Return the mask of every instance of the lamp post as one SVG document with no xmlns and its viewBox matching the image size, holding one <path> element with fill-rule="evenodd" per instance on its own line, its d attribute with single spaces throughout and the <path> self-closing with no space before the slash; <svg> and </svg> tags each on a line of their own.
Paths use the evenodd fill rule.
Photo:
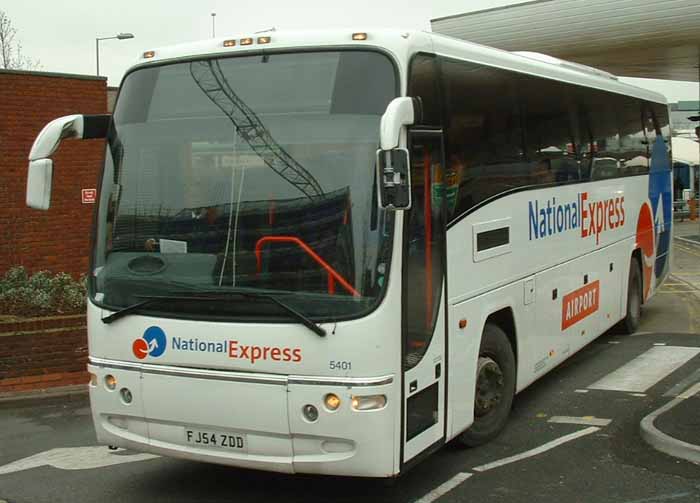
<svg viewBox="0 0 700 503">
<path fill-rule="evenodd" d="M 215 19 L 216 13 L 214 12 L 211 13 L 212 21 L 212 38 L 215 38 Z"/>
<path fill-rule="evenodd" d="M 98 76 L 100 75 L 99 66 L 99 42 L 102 40 L 117 39 L 121 40 L 134 38 L 134 35 L 131 33 L 120 33 L 115 36 L 107 37 L 99 37 L 95 39 L 96 41 L 96 75 Z"/>
</svg>

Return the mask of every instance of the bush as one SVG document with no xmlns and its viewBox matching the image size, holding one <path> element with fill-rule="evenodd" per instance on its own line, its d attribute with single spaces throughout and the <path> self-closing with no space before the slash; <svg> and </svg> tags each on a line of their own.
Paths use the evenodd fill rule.
<svg viewBox="0 0 700 503">
<path fill-rule="evenodd" d="M 81 276 L 80 281 L 75 281 L 69 274 L 61 273 L 54 275 L 47 271 L 39 271 L 29 277 L 24 267 L 12 267 L 4 276 L 0 277 L 0 314 L 31 316 L 66 314 L 71 314 L 84 312 L 86 308 L 86 278 Z"/>
</svg>

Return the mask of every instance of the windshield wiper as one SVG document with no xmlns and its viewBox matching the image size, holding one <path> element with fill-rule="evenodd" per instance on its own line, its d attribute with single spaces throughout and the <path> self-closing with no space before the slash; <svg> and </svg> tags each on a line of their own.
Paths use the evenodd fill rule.
<svg viewBox="0 0 700 503">
<path fill-rule="evenodd" d="M 206 301 L 223 302 L 228 301 L 235 296 L 267 300 L 274 303 L 279 306 L 295 319 L 321 337 L 326 337 L 326 330 L 304 315 L 295 309 L 271 295 L 253 292 L 233 291 L 227 291 L 225 292 L 209 292 L 205 295 L 177 296 L 136 296 L 145 298 L 144 300 L 131 305 L 102 318 L 102 322 L 106 324 L 110 324 L 122 317 L 132 313 L 137 312 L 142 308 L 152 304 L 164 301 Z"/>
</svg>

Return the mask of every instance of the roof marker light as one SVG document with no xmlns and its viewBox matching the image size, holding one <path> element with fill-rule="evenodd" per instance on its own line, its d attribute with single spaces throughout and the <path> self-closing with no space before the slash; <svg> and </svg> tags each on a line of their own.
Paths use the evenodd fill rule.
<svg viewBox="0 0 700 503">
<path fill-rule="evenodd" d="M 223 45 L 225 47 L 232 47 L 236 46 L 236 40 L 234 39 L 227 39 L 229 40 L 224 40 Z"/>
<path fill-rule="evenodd" d="M 155 55 L 155 51 L 151 50 L 150 50 L 143 53 L 142 57 L 146 59 L 151 58 L 153 58 Z"/>
<path fill-rule="evenodd" d="M 257 38 L 257 43 L 260 44 L 267 44 L 271 42 L 271 37 L 267 36 L 262 36 Z"/>
<path fill-rule="evenodd" d="M 240 39 L 240 45 L 244 46 L 253 44 L 253 38 L 247 37 L 248 38 L 244 38 Z"/>
<path fill-rule="evenodd" d="M 352 33 L 352 40 L 361 41 L 367 40 L 367 33 L 363 32 Z"/>
</svg>

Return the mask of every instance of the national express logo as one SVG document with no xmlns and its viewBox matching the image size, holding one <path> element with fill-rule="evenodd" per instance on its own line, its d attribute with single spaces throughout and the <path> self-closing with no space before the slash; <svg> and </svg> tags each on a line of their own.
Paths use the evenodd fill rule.
<svg viewBox="0 0 700 503">
<path fill-rule="evenodd" d="M 244 360 L 253 365 L 259 361 L 265 361 L 298 363 L 302 362 L 302 349 L 298 347 L 272 346 L 246 344 L 236 340 L 213 341 L 197 338 L 186 338 L 174 336 L 170 338 L 171 351 L 180 352 L 189 352 L 225 355 L 234 360 Z M 163 355 L 168 344 L 168 339 L 162 328 L 156 326 L 152 326 L 145 330 L 143 336 L 135 340 L 132 345 L 133 354 L 139 359 L 144 359 L 148 356 L 153 357 L 159 357 Z"/>
<path fill-rule="evenodd" d="M 599 244 L 601 234 L 625 224 L 625 199 L 623 195 L 604 200 L 589 200 L 589 192 L 580 192 L 573 200 L 561 201 L 554 197 L 543 203 L 537 200 L 528 202 L 529 226 L 529 240 L 539 239 L 574 230 L 580 233 L 581 238 L 595 237 L 596 245 Z"/>
<path fill-rule="evenodd" d="M 159 357 L 165 352 L 167 344 L 166 336 L 163 330 L 159 327 L 155 326 L 150 326 L 144 333 L 142 337 L 137 339 L 133 342 L 132 349 L 135 356 L 139 359 L 143 359 L 147 356 L 155 357 Z"/>
</svg>

